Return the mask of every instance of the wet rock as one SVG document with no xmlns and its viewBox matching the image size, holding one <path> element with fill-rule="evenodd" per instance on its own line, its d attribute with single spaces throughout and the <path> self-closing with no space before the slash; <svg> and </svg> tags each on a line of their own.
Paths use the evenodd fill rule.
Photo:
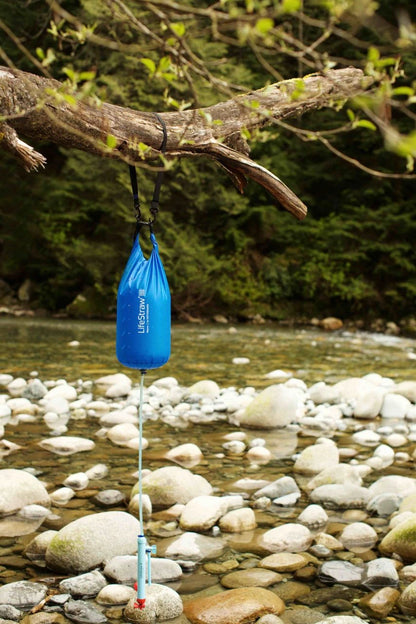
<svg viewBox="0 0 416 624">
<path fill-rule="evenodd" d="M 384 397 L 383 403 L 380 411 L 380 415 L 384 418 L 389 418 L 404 419 L 408 411 L 411 406 L 411 402 L 405 397 L 399 394 L 387 393 Z"/>
<path fill-rule="evenodd" d="M 238 570 L 225 575 L 221 579 L 221 583 L 224 587 L 232 589 L 244 587 L 267 587 L 281 581 L 283 577 L 272 570 L 259 568 L 252 568 L 245 570 Z"/>
<path fill-rule="evenodd" d="M 220 389 L 218 385 L 215 381 L 209 380 L 202 380 L 197 382 L 187 389 L 185 396 L 186 397 L 193 394 L 211 398 L 211 399 L 215 399 L 220 393 Z"/>
<path fill-rule="evenodd" d="M 265 532 L 260 539 L 261 546 L 271 552 L 289 552 L 294 553 L 301 552 L 307 549 L 312 542 L 313 537 L 308 528 L 300 524 L 288 523 Z"/>
<path fill-rule="evenodd" d="M 347 526 L 346 526 L 339 537 L 339 539 L 346 549 L 356 553 L 364 552 L 372 548 L 377 543 L 377 533 L 372 527 L 362 522 L 355 522 Z"/>
<path fill-rule="evenodd" d="M 181 528 L 186 531 L 206 531 L 212 527 L 217 521 L 227 510 L 227 497 L 213 496 L 197 496 L 186 504 L 181 516 L 179 523 Z"/>
<path fill-rule="evenodd" d="M 307 584 L 297 581 L 286 580 L 286 582 L 278 584 L 273 590 L 282 600 L 284 603 L 288 603 L 296 601 L 306 596 L 310 593 L 311 589 Z"/>
<path fill-rule="evenodd" d="M 332 561 L 324 562 L 319 570 L 318 575 L 319 580 L 324 583 L 333 584 L 339 583 L 344 585 L 353 586 L 358 586 L 361 584 L 364 572 L 363 568 L 361 568 L 347 561 L 332 560 Z"/>
<path fill-rule="evenodd" d="M 403 521 L 388 532 L 379 545 L 379 550 L 384 554 L 391 554 L 396 553 L 406 562 L 416 562 L 416 515 L 407 520 Z"/>
<path fill-rule="evenodd" d="M 222 532 L 236 533 L 253 530 L 257 525 L 254 511 L 250 508 L 244 508 L 240 509 L 236 509 L 228 512 L 219 519 L 219 526 Z"/>
<path fill-rule="evenodd" d="M 400 571 L 400 578 L 401 578 L 407 582 L 412 582 L 416 580 L 416 564 L 411 564 L 413 565 L 404 566 Z"/>
<path fill-rule="evenodd" d="M 129 513 L 136 517 L 139 517 L 140 511 L 140 497 L 138 493 L 131 498 L 129 502 L 128 509 Z M 142 502 L 142 510 L 144 518 L 149 518 L 152 513 L 152 504 L 150 498 L 147 494 L 143 494 L 141 504 Z"/>
<path fill-rule="evenodd" d="M 375 446 L 380 442 L 381 436 L 373 430 L 369 429 L 364 429 L 353 434 L 352 438 L 355 443 L 367 447 L 371 447 Z"/>
<path fill-rule="evenodd" d="M 9 583 L 0 587 L 0 605 L 10 605 L 18 609 L 25 610 L 30 609 L 42 601 L 46 597 L 47 591 L 47 586 L 40 583 L 25 581 L 19 581 L 15 582 Z"/>
<path fill-rule="evenodd" d="M 50 613 L 43 611 L 35 614 L 25 616 L 21 622 L 21 624 L 70 624 L 70 620 L 69 620 L 59 613 Z M 9 621 L 0 620 L 0 624 L 10 624 Z"/>
<path fill-rule="evenodd" d="M 405 397 L 413 403 L 416 403 L 416 381 L 405 381 L 397 384 L 394 388 L 394 392 Z"/>
<path fill-rule="evenodd" d="M 81 490 L 87 488 L 89 483 L 89 479 L 85 472 L 78 472 L 68 476 L 63 483 L 64 486 L 70 488 L 74 490 Z"/>
<path fill-rule="evenodd" d="M 400 607 L 401 612 L 407 615 L 416 615 L 416 580 L 409 585 L 405 588 L 398 601 L 399 609 Z"/>
<path fill-rule="evenodd" d="M 354 405 L 354 409 L 353 413 L 356 418 L 371 419 L 375 418 L 379 413 L 381 408 L 385 391 L 364 379 L 356 378 L 350 378 L 335 384 L 334 388 L 337 390 L 344 401 L 352 401 Z"/>
<path fill-rule="evenodd" d="M 95 597 L 103 587 L 107 585 L 106 578 L 97 570 L 74 577 L 66 579 L 60 582 L 59 589 L 63 592 L 71 594 L 71 596 L 85 599 Z"/>
<path fill-rule="evenodd" d="M 95 608 L 89 602 L 78 600 L 69 600 L 64 605 L 64 613 L 69 619 L 77 624 L 103 624 L 107 622 L 106 616 Z"/>
<path fill-rule="evenodd" d="M 291 422 L 297 420 L 298 410 L 302 404 L 301 394 L 297 389 L 289 388 L 282 384 L 278 384 L 267 387 L 255 397 L 241 414 L 238 419 L 240 425 L 262 429 L 277 428 L 286 426 Z"/>
<path fill-rule="evenodd" d="M 362 482 L 362 478 L 359 470 L 357 466 L 353 466 L 349 464 L 340 463 L 340 464 L 328 467 L 320 472 L 307 483 L 307 490 L 313 490 L 323 485 L 336 484 L 342 484 L 346 483 L 352 485 L 356 485 L 361 486 Z"/>
<path fill-rule="evenodd" d="M 183 610 L 182 600 L 174 590 L 165 586 L 156 584 L 146 585 L 146 608 L 142 610 L 134 608 L 135 597 L 131 599 L 124 610 L 124 617 L 131 622 L 137 622 L 141 624 L 153 624 L 156 622 L 161 622 L 175 618 L 180 616 Z"/>
<path fill-rule="evenodd" d="M 107 437 L 115 444 L 119 446 L 126 446 L 130 441 L 134 439 L 139 438 L 139 430 L 134 424 L 130 423 L 123 423 L 112 426 L 107 433 Z M 144 438 L 142 438 L 142 448 L 146 449 L 148 445 L 148 441 Z"/>
<path fill-rule="evenodd" d="M 311 529 L 316 529 L 324 526 L 328 521 L 328 516 L 325 510 L 319 505 L 315 504 L 311 504 L 306 507 L 301 513 L 298 518 L 297 521 Z"/>
<path fill-rule="evenodd" d="M 50 498 L 53 504 L 56 505 L 61 506 L 65 505 L 74 497 L 75 493 L 72 488 L 68 487 L 63 487 L 51 493 Z"/>
<path fill-rule="evenodd" d="M 166 458 L 179 464 L 186 466 L 191 467 L 199 463 L 202 459 L 203 455 L 200 449 L 196 444 L 190 443 L 186 443 L 173 448 L 166 453 Z"/>
<path fill-rule="evenodd" d="M 355 616 L 343 615 L 339 615 L 335 616 L 331 616 L 323 619 L 319 621 L 319 624 L 368 624 L 368 622 L 359 617 Z"/>
<path fill-rule="evenodd" d="M 29 414 L 33 415 L 36 411 L 36 406 L 27 399 L 23 398 L 15 398 L 7 401 L 7 406 L 11 411 L 13 415 L 25 414 Z"/>
<path fill-rule="evenodd" d="M 260 464 L 265 464 L 269 462 L 273 457 L 272 453 L 268 449 L 263 446 L 253 446 L 246 452 L 246 457 L 250 462 Z"/>
<path fill-rule="evenodd" d="M 89 469 L 85 472 L 90 480 L 99 479 L 101 479 L 108 475 L 108 467 L 104 464 L 96 464 L 96 465 Z"/>
<path fill-rule="evenodd" d="M 325 448 L 320 444 L 316 444 L 305 448 L 298 457 L 294 465 L 293 470 L 296 472 L 307 474 L 317 474 L 328 468 L 338 465 L 339 461 L 339 453 L 335 444 L 331 443 L 326 443 Z"/>
<path fill-rule="evenodd" d="M 46 563 L 53 569 L 62 570 L 66 572 L 84 572 L 98 566 L 104 561 L 118 554 L 133 554 L 137 547 L 137 535 L 140 529 L 138 520 L 126 512 L 110 511 L 84 516 L 72 522 L 59 531 L 49 544 L 46 553 Z"/>
<path fill-rule="evenodd" d="M 361 508 L 366 507 L 370 497 L 369 489 L 358 486 L 346 484 L 331 484 L 329 485 L 324 485 L 317 488 L 312 492 L 310 498 L 312 502 L 317 503 L 330 508 Z"/>
<path fill-rule="evenodd" d="M 11 605 L 6 605 L 0 604 L 0 619 L 16 621 L 19 621 L 22 615 L 21 611 L 15 607 Z"/>
<path fill-rule="evenodd" d="M 114 557 L 106 563 L 104 570 L 104 574 L 109 578 L 119 583 L 127 585 L 133 585 L 137 578 L 137 557 L 132 555 L 121 555 Z M 178 563 L 164 558 L 151 557 L 151 571 L 152 581 L 158 583 L 167 583 L 179 580 L 182 575 L 182 570 Z M 147 577 L 147 565 L 146 567 L 146 579 Z"/>
<path fill-rule="evenodd" d="M 316 609 L 311 609 L 307 607 L 303 606 L 296 605 L 296 608 L 290 608 L 286 609 L 283 615 L 284 619 L 284 624 L 316 624 L 321 621 L 324 616 L 322 612 L 321 612 Z"/>
<path fill-rule="evenodd" d="M 118 490 L 114 489 L 110 489 L 106 490 L 103 490 L 93 497 L 94 503 L 102 507 L 110 507 L 119 506 L 123 504 L 125 500 L 125 495 Z"/>
<path fill-rule="evenodd" d="M 56 454 L 65 456 L 80 452 L 90 451 L 95 447 L 95 443 L 91 440 L 84 438 L 69 436 L 59 436 L 57 437 L 44 439 L 38 444 L 43 448 Z"/>
<path fill-rule="evenodd" d="M 251 587 L 246 588 L 235 589 L 204 598 L 188 601 L 184 607 L 184 612 L 186 616 L 192 624 L 242 624 L 246 622 L 253 621 L 262 616 L 269 613 L 278 615 L 284 611 L 284 602 L 272 592 L 263 588 Z"/>
<path fill-rule="evenodd" d="M 309 388 L 308 393 L 310 398 L 316 405 L 324 403 L 334 403 L 339 401 L 340 397 L 339 392 L 332 386 L 328 385 L 324 382 L 318 382 Z"/>
<path fill-rule="evenodd" d="M 259 566 L 279 572 L 291 572 L 303 568 L 308 564 L 308 560 L 303 555 L 291 553 L 281 552 L 267 556 L 259 562 Z"/>
<path fill-rule="evenodd" d="M 400 592 L 397 590 L 390 587 L 385 587 L 375 592 L 365 596 L 359 601 L 359 607 L 371 617 L 384 618 L 391 612 L 400 596 Z"/>
<path fill-rule="evenodd" d="M 385 468 L 392 464 L 394 460 L 394 450 L 389 446 L 385 444 L 381 444 L 374 450 L 373 457 L 381 458 L 382 462 L 382 468 Z"/>
<path fill-rule="evenodd" d="M 367 505 L 367 510 L 375 513 L 379 516 L 384 517 L 388 517 L 399 508 L 401 500 L 400 496 L 390 493 L 381 494 L 371 498 Z"/>
<path fill-rule="evenodd" d="M 164 554 L 169 558 L 181 561 L 190 561 L 197 562 L 218 557 L 222 554 L 225 546 L 224 541 L 218 538 L 213 538 L 190 532 L 188 532 L 175 539 L 167 547 Z"/>
<path fill-rule="evenodd" d="M 294 493 L 299 494 L 300 492 L 299 488 L 296 482 L 293 478 L 289 476 L 285 476 L 280 478 L 273 482 L 258 490 L 253 494 L 253 498 L 256 499 L 265 496 L 271 499 L 278 498 L 290 494 Z"/>
<path fill-rule="evenodd" d="M 24 553 L 26 557 L 32 561 L 44 561 L 45 559 L 46 550 L 50 543 L 57 533 L 57 531 L 44 531 L 32 539 L 26 547 Z"/>
<path fill-rule="evenodd" d="M 143 492 L 148 494 L 154 506 L 169 506 L 178 503 L 186 504 L 192 499 L 200 495 L 210 495 L 212 492 L 212 487 L 204 477 L 194 474 L 188 470 L 175 466 L 168 466 L 156 470 L 143 478 Z M 133 495 L 136 493 L 133 488 Z"/>
<path fill-rule="evenodd" d="M 394 564 L 393 560 L 386 558 L 378 558 L 367 563 L 362 584 L 373 591 L 382 587 L 394 587 L 398 585 L 399 579 L 396 567 Z"/>
<path fill-rule="evenodd" d="M 110 584 L 101 589 L 96 598 L 97 603 L 104 606 L 109 607 L 117 605 L 126 605 L 131 599 L 135 599 L 136 591 L 131 587 L 125 585 L 115 584 Z"/>
<path fill-rule="evenodd" d="M 47 389 L 42 382 L 38 379 L 32 379 L 24 389 L 22 393 L 22 397 L 28 399 L 29 401 L 38 400 L 44 397 L 47 393 Z"/>
<path fill-rule="evenodd" d="M 48 507 L 50 506 L 50 499 L 46 489 L 38 479 L 26 471 L 14 469 L 4 469 L 0 471 L 0 515 L 10 515 L 28 505 L 36 504 Z"/>
<path fill-rule="evenodd" d="M 27 385 L 27 384 L 26 380 L 20 377 L 14 379 L 7 385 L 7 389 L 9 393 L 12 397 L 20 397 L 22 394 Z"/>
<path fill-rule="evenodd" d="M 45 401 L 49 401 L 56 398 L 63 398 L 69 401 L 74 401 L 77 397 L 77 393 L 75 388 L 67 383 L 57 385 L 51 389 L 45 394 L 44 399 Z"/>
</svg>

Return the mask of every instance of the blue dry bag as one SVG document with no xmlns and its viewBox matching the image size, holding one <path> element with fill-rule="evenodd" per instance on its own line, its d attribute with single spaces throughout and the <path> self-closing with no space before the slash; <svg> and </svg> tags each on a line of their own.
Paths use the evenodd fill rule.
<svg viewBox="0 0 416 624">
<path fill-rule="evenodd" d="M 158 368 L 167 362 L 170 356 L 170 331 L 171 325 L 170 292 L 165 272 L 158 251 L 158 247 L 155 236 L 152 232 L 150 236 L 153 247 L 150 258 L 146 261 L 139 243 L 139 235 L 136 236 L 132 250 L 118 288 L 117 309 L 116 355 L 120 363 L 129 368 L 144 370 Z"/>
</svg>

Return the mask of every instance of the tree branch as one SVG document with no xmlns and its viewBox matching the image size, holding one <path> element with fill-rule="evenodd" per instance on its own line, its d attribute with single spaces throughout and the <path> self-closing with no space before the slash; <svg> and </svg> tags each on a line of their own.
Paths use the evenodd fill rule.
<svg viewBox="0 0 416 624">
<path fill-rule="evenodd" d="M 304 78 L 301 90 L 297 80 L 284 81 L 203 109 L 161 113 L 167 127 L 168 138 L 166 157 L 191 156 L 207 156 L 226 169 L 239 191 L 243 192 L 248 177 L 260 184 L 286 209 L 300 219 L 306 215 L 306 207 L 296 195 L 276 176 L 227 144 L 237 145 L 231 141 L 245 129 L 249 130 L 266 125 L 276 119 L 282 119 L 333 104 L 363 92 L 372 82 L 360 69 L 351 68 L 330 70 L 323 74 L 313 74 Z M 162 129 L 155 115 L 106 103 L 99 103 L 82 99 L 76 91 L 70 91 L 65 83 L 0 66 L 0 121 L 7 121 L 7 126 L 29 138 L 47 140 L 63 146 L 80 149 L 95 154 L 137 164 L 158 157 L 162 137 Z M 26 160 L 28 168 L 31 160 Z"/>
</svg>

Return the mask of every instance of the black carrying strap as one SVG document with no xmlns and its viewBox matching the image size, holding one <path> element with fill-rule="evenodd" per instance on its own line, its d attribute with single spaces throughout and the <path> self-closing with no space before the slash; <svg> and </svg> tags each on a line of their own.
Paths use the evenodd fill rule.
<svg viewBox="0 0 416 624">
<path fill-rule="evenodd" d="M 150 207 L 151 216 L 148 221 L 142 220 L 139 195 L 138 190 L 137 175 L 135 166 L 129 165 L 130 178 L 135 212 L 136 216 L 136 226 L 134 236 L 135 239 L 142 226 L 148 226 L 152 232 L 153 230 L 153 225 L 156 219 L 159 209 L 159 202 L 161 186 L 163 181 L 164 174 L 164 170 L 160 170 L 157 175 Z M 167 131 L 165 122 L 156 112 L 155 115 L 162 127 L 163 131 L 163 139 L 159 150 L 163 155 L 166 151 L 167 139 Z"/>
</svg>

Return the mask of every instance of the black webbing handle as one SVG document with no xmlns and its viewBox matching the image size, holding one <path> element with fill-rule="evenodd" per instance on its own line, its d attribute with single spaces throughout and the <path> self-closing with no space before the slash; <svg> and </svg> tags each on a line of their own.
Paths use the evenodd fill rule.
<svg viewBox="0 0 416 624">
<path fill-rule="evenodd" d="M 151 216 L 147 222 L 142 219 L 138 189 L 137 174 L 135 166 L 129 165 L 130 178 L 135 212 L 136 216 L 136 227 L 134 235 L 134 240 L 143 225 L 150 227 L 151 232 L 159 210 L 159 202 L 161 186 L 163 181 L 164 174 L 164 170 L 159 170 L 157 175 L 150 207 Z M 163 139 L 159 151 L 163 154 L 165 153 L 167 144 L 167 129 L 164 121 L 156 112 L 155 115 L 162 127 L 163 133 Z"/>
</svg>

